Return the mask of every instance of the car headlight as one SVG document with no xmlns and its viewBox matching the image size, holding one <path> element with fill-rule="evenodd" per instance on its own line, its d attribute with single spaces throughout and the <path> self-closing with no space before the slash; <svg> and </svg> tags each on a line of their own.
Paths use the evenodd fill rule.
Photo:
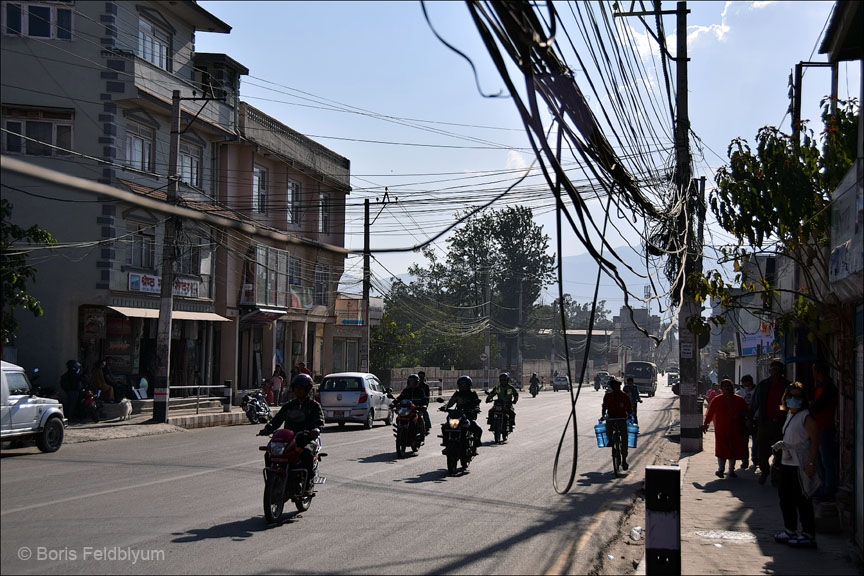
<svg viewBox="0 0 864 576">
<path fill-rule="evenodd" d="M 284 453 L 286 448 L 288 444 L 284 442 L 270 442 L 270 451 L 272 455 L 280 456 Z"/>
</svg>

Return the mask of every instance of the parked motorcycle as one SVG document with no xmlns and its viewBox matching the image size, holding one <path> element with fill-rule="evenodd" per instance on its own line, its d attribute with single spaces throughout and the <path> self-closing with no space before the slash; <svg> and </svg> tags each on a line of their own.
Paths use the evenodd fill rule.
<svg viewBox="0 0 864 576">
<path fill-rule="evenodd" d="M 241 408 L 244 412 L 249 420 L 252 424 L 267 423 L 272 417 L 272 413 L 264 395 L 260 390 L 254 390 L 245 393 L 241 401 Z"/>
<path fill-rule="evenodd" d="M 265 451 L 265 466 L 263 473 L 265 484 L 263 499 L 264 514 L 268 524 L 276 523 L 281 519 L 286 501 L 292 501 L 298 512 L 308 511 L 315 493 L 306 493 L 305 488 L 308 472 L 301 462 L 302 449 L 298 447 L 298 435 L 302 444 L 308 441 L 302 438 L 303 433 L 297 434 L 287 429 L 280 429 L 275 431 L 266 446 L 260 446 L 259 450 Z M 313 472 L 312 485 L 325 483 L 327 479 L 318 475 L 318 467 L 321 459 L 328 454 L 321 452 L 321 441 L 316 439 L 317 446 L 313 458 Z"/>
<path fill-rule="evenodd" d="M 78 414 L 84 417 L 90 418 L 95 423 L 99 423 L 99 414 L 102 408 L 103 402 L 88 388 L 86 388 L 79 393 L 78 402 Z"/>
<path fill-rule="evenodd" d="M 405 456 L 406 449 L 410 447 L 412 452 L 416 453 L 424 442 L 425 432 L 425 424 L 418 408 L 411 400 L 402 399 L 396 408 L 396 419 L 393 427 L 396 440 L 396 448 L 397 458 L 401 458 Z"/>
<path fill-rule="evenodd" d="M 509 412 L 505 402 L 499 399 L 495 399 L 492 407 L 488 413 L 487 422 L 489 426 L 489 430 L 493 433 L 495 444 L 500 443 L 507 440 L 508 435 L 514 430 L 510 424 Z"/>
<path fill-rule="evenodd" d="M 447 456 L 447 473 L 451 475 L 456 473 L 457 464 L 461 464 L 463 471 L 467 469 L 476 452 L 477 441 L 471 426 L 471 422 L 467 415 L 462 409 L 454 407 L 448 409 L 442 406 L 439 410 L 447 412 L 447 418 L 442 425 L 442 445 L 444 449 L 442 453 Z"/>
</svg>

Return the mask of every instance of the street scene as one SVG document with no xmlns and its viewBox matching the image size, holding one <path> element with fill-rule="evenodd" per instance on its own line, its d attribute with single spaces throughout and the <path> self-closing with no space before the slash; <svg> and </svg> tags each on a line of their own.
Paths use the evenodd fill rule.
<svg viewBox="0 0 864 576">
<path fill-rule="evenodd" d="M 3 0 L 0 4 L 0 407 L 0 570 L 5 574 L 258 574 L 861 574 L 864 569 L 864 306 L 864 2 L 397 1 L 277 2 Z"/>
</svg>

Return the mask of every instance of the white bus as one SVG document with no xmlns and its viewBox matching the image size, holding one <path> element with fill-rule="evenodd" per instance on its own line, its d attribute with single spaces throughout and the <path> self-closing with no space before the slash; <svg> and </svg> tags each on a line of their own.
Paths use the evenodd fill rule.
<svg viewBox="0 0 864 576">
<path fill-rule="evenodd" d="M 646 394 L 651 398 L 655 395 L 657 384 L 657 369 L 655 363 L 644 361 L 631 361 L 626 364 L 625 373 L 625 380 L 632 377 L 639 392 Z"/>
</svg>

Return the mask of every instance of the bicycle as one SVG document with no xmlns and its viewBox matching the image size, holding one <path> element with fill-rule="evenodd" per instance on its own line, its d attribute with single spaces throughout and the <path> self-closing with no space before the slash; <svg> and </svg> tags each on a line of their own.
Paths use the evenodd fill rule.
<svg viewBox="0 0 864 576">
<path fill-rule="evenodd" d="M 621 455 L 623 442 L 626 442 L 620 427 L 615 426 L 610 429 L 609 444 L 612 449 L 613 470 L 616 478 L 619 478 L 619 471 L 622 461 Z M 604 417 L 605 422 L 625 421 L 629 418 L 612 418 Z"/>
</svg>

